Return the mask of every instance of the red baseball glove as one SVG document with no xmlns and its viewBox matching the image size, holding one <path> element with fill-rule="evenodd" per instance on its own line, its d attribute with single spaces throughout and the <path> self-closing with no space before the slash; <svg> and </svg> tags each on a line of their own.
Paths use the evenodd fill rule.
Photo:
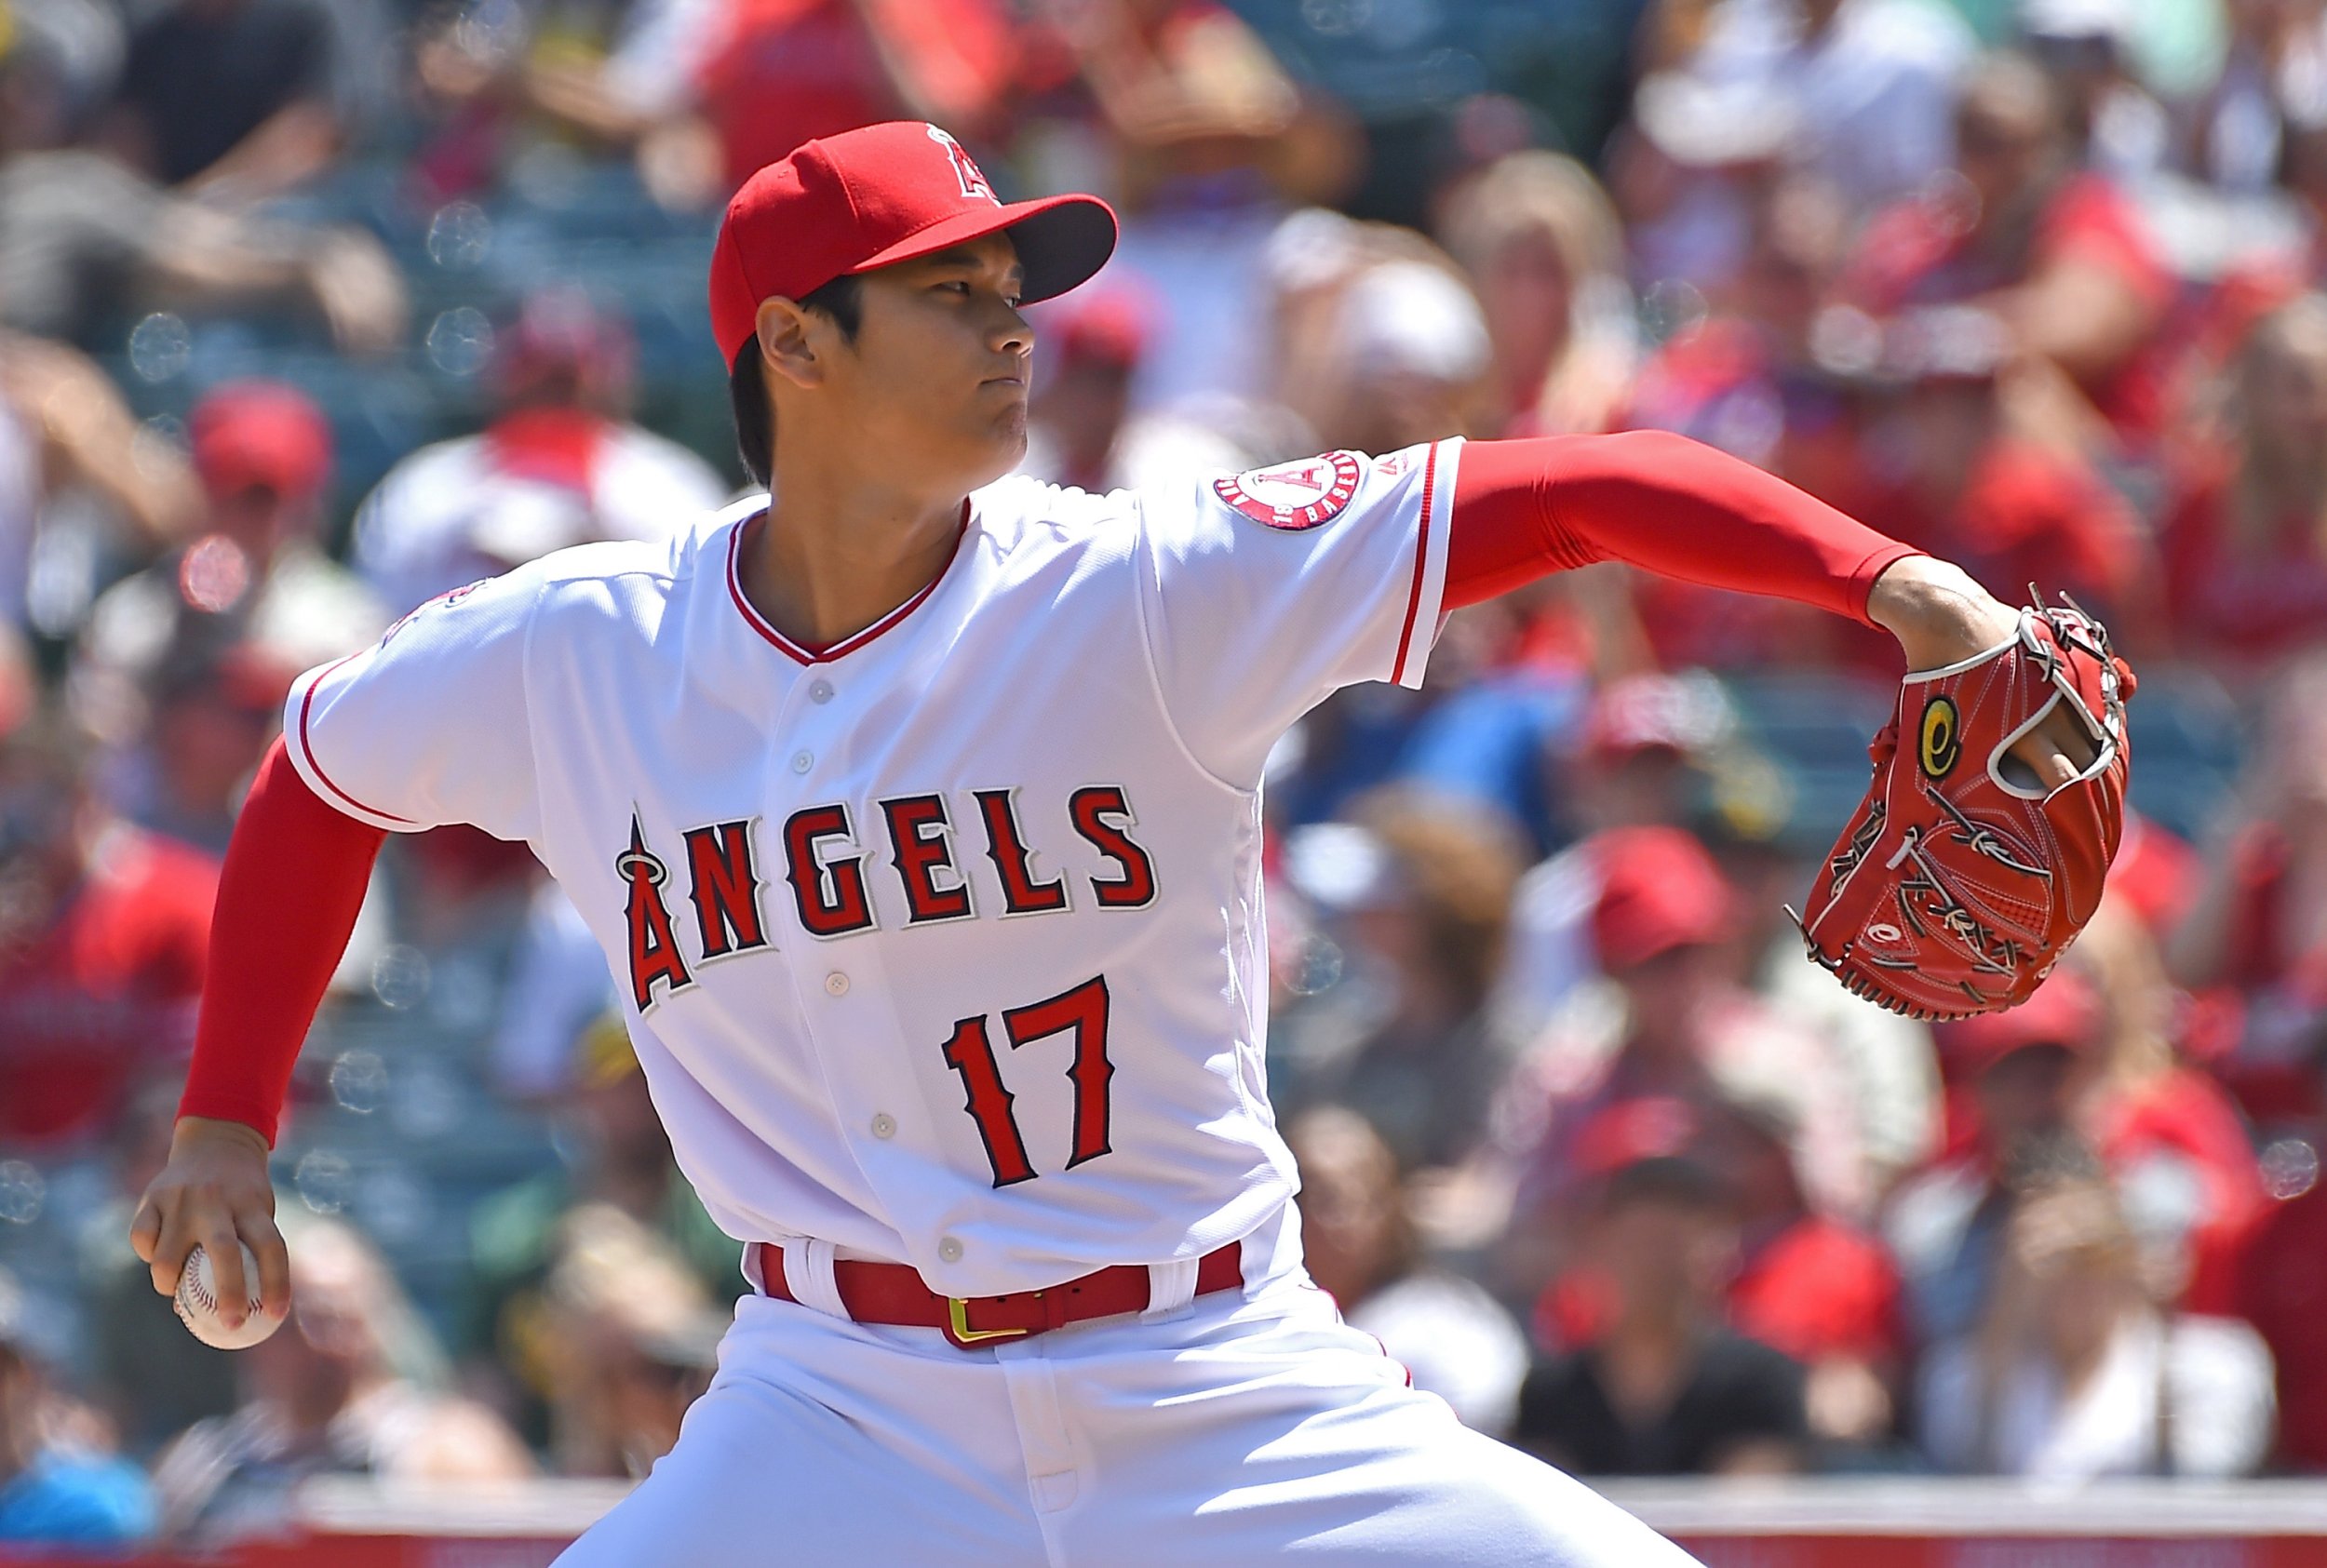
<svg viewBox="0 0 2327 1568">
<path fill-rule="evenodd" d="M 2005 1009 L 2027 998 L 2092 916 L 2119 842 L 2131 757 L 2123 707 L 2136 686 L 2131 670 L 2111 652 L 2105 628 L 2073 605 L 2023 610 L 2018 637 L 1972 660 L 1905 677 L 1897 712 L 1869 748 L 1875 771 L 1869 794 L 1839 838 L 1798 920 L 1811 956 L 1854 992 L 1907 1016 L 1939 1020 Z M 2008 750 L 2060 704 L 2084 723 L 2097 748 L 2095 759 L 2072 781 L 2047 791 L 2028 766 Z"/>
</svg>

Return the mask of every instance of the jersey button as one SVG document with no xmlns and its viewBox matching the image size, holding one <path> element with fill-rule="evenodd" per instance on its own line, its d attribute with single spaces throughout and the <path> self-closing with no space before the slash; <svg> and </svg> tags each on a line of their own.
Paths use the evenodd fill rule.
<svg viewBox="0 0 2327 1568">
<path fill-rule="evenodd" d="M 797 773 L 804 774 L 813 767 L 814 759 L 812 753 L 806 750 L 802 750 L 794 754 L 790 760 L 791 770 Z"/>
<path fill-rule="evenodd" d="M 827 993 L 835 998 L 844 996 L 850 988 L 850 981 L 844 972 L 833 972 L 827 975 L 824 984 Z"/>
<path fill-rule="evenodd" d="M 942 1261 L 949 1264 L 959 1262 L 963 1255 L 964 1248 L 958 1239 L 948 1236 L 940 1239 L 937 1249 L 938 1255 Z"/>
<path fill-rule="evenodd" d="M 828 703 L 835 694 L 835 688 L 827 681 L 820 678 L 813 682 L 809 690 L 809 694 L 812 701 L 819 704 Z"/>
<path fill-rule="evenodd" d="M 884 1140 L 892 1138 L 895 1133 L 897 1125 L 894 1118 L 884 1112 L 876 1114 L 872 1119 L 870 1124 L 870 1131 L 876 1138 Z"/>
</svg>

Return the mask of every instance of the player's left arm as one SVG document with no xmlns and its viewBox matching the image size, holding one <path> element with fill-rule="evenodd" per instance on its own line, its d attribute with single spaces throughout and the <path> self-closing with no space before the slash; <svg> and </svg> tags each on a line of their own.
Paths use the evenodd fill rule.
<svg viewBox="0 0 2327 1568">
<path fill-rule="evenodd" d="M 1894 541 L 1750 463 L 1683 436 L 1655 431 L 1602 436 L 1562 436 L 1465 444 L 1448 535 L 1445 608 L 1450 610 L 1494 596 L 1554 571 L 1609 560 L 1703 585 L 1789 598 L 1883 627 L 1899 640 L 1909 669 L 1929 670 L 1979 656 L 2013 637 L 2020 618 L 1961 569 Z M 2091 741 L 2065 711 L 2057 710 L 2013 749 L 2050 783 L 2065 783 L 2093 759 Z"/>
</svg>

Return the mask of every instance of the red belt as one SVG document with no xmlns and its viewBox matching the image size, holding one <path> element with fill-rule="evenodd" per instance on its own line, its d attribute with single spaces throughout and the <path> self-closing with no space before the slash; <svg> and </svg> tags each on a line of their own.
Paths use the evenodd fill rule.
<svg viewBox="0 0 2327 1568">
<path fill-rule="evenodd" d="M 931 1292 L 916 1269 L 907 1265 L 842 1259 L 833 1265 L 838 1293 L 849 1318 L 861 1322 L 938 1328 L 953 1345 L 966 1349 L 981 1343 L 1017 1339 L 1083 1320 L 1142 1311 L 1150 1305 L 1150 1271 L 1144 1266 L 1112 1266 L 1043 1290 L 971 1298 L 950 1298 Z M 1199 1260 L 1195 1293 L 1200 1295 L 1243 1285 L 1241 1245 L 1239 1241 L 1211 1252 Z M 779 1300 L 800 1301 L 787 1280 L 781 1246 L 754 1242 L 766 1294 Z"/>
</svg>

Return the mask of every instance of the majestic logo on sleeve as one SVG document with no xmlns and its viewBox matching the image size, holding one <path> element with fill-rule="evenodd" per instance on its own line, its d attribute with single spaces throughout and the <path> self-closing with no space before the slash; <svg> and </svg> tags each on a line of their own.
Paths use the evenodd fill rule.
<svg viewBox="0 0 2327 1568">
<path fill-rule="evenodd" d="M 1269 527 L 1288 531 L 1307 530 L 1329 521 L 1345 510 L 1357 492 L 1363 474 L 1362 460 L 1352 452 L 1338 450 L 1215 480 L 1213 488 L 1221 500 L 1250 519 Z"/>
</svg>

